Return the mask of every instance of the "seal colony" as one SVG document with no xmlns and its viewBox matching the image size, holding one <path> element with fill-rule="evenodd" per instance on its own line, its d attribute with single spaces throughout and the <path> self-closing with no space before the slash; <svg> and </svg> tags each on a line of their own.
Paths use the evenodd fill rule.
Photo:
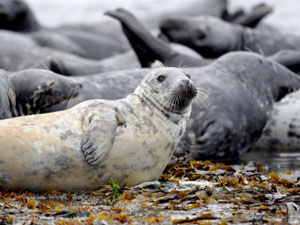
<svg viewBox="0 0 300 225">
<path fill-rule="evenodd" d="M 163 33 L 156 37 L 150 30 L 160 17 L 154 13 L 149 19 L 141 18 L 142 23 L 131 13 L 123 9 L 110 10 L 105 13 L 117 21 L 109 20 L 116 25 L 99 27 L 75 25 L 46 29 L 39 25 L 27 5 L 22 9 L 22 1 L 0 0 L 0 29 L 9 29 L 0 31 L 0 68 L 15 72 L 0 71 L 0 119 L 17 116 L 65 110 L 60 112 L 4 120 L 0 121 L 0 163 L 0 187 L 5 189 L 54 190 L 78 191 L 96 189 L 111 178 L 118 184 L 130 186 L 157 180 L 172 154 L 190 153 L 188 159 L 208 159 L 222 161 L 234 160 L 254 145 L 262 134 L 266 136 L 266 144 L 271 143 L 278 129 L 273 120 L 280 126 L 275 115 L 279 108 L 274 106 L 281 98 L 300 87 L 300 78 L 284 67 L 257 54 L 241 52 L 226 53 L 232 51 L 249 49 L 255 52 L 262 52 L 296 72 L 299 72 L 299 52 L 293 50 L 299 43 L 296 36 L 285 39 L 284 35 L 269 27 L 265 30 L 245 28 L 240 24 L 255 28 L 262 17 L 271 10 L 264 5 L 260 5 L 249 14 L 239 12 L 229 15 L 226 9 L 226 0 L 202 0 L 208 4 L 222 3 L 220 8 L 208 7 L 213 11 L 217 10 L 218 18 L 198 17 L 199 8 L 191 7 L 192 11 L 184 9 L 180 10 L 197 17 L 192 18 L 182 17 L 172 19 L 172 14 L 164 13 L 160 28 Z M 289 124 L 288 137 L 282 136 L 283 141 L 295 138 L 294 145 L 298 144 L 297 121 L 293 119 Z M 150 67 L 156 59 L 168 66 L 189 67 L 183 71 L 175 68 L 139 69 L 139 64 L 143 67 Z M 200 106 L 206 105 L 207 97 L 199 90 L 204 90 L 211 102 L 204 111 L 190 106 L 197 99 Z M 125 43 L 124 49 L 118 48 L 119 55 L 108 57 L 115 52 L 114 48 L 106 44 L 106 38 L 118 47 Z M 118 36 L 120 24 L 133 50 L 125 52 L 129 45 L 124 36 Z M 61 74 L 78 77 L 63 77 L 46 70 L 37 70 L 31 68 L 46 68 Z M 170 45 L 169 41 L 179 42 L 184 45 Z M 20 2 L 20 8 L 12 7 L 16 2 Z M 263 133 L 266 124 L 270 127 Z M 6 19 L 11 17 L 21 21 Z M 25 23 L 27 29 L 21 29 Z M 223 22 L 220 18 L 232 23 Z M 189 73 L 193 78 L 190 82 Z M 22 18 L 16 15 L 24 14 Z M 26 68 L 32 69 L 19 71 Z"/>
<path fill-rule="evenodd" d="M 157 180 L 170 159 L 173 152 L 184 131 L 191 109 L 191 102 L 196 97 L 205 99 L 205 94 L 197 89 L 193 84 L 188 75 L 176 68 L 161 68 L 147 74 L 135 91 L 126 98 L 114 101 L 104 100 L 93 100 L 87 101 L 67 110 L 53 113 L 8 119 L 0 121 L 1 145 L 0 150 L 1 154 L 0 177 L 1 187 L 8 189 L 27 189 L 36 191 L 49 190 L 63 190 L 68 191 L 93 190 L 106 183 L 110 177 L 118 184 L 130 186 L 139 184 L 144 182 Z"/>
</svg>

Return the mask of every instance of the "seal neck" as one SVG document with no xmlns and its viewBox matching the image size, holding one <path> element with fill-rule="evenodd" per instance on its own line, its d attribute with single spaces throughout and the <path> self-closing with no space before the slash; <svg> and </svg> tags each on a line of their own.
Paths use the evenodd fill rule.
<svg viewBox="0 0 300 225">
<path fill-rule="evenodd" d="M 149 97 L 149 95 L 147 95 L 141 87 L 137 87 L 133 94 L 129 95 L 129 97 L 131 96 L 135 96 L 143 103 L 145 103 L 152 106 L 153 107 L 158 111 L 163 114 L 163 115 L 174 123 L 177 124 L 183 119 L 187 119 L 189 117 L 191 110 L 191 106 L 188 107 L 184 110 L 180 112 L 174 112 L 169 110 L 162 105 L 157 99 Z"/>
<path fill-rule="evenodd" d="M 237 26 L 236 24 L 235 29 L 236 38 L 234 42 L 235 44 L 232 45 L 230 51 L 244 51 L 245 49 L 245 39 L 244 28 L 238 25 Z"/>
<path fill-rule="evenodd" d="M 252 31 L 254 30 L 250 28 L 240 27 L 239 32 L 240 39 L 239 40 L 239 45 L 237 48 L 237 50 L 253 52 L 260 53 L 263 55 L 263 51 L 260 46 L 257 40 L 257 37 L 255 31 Z"/>
</svg>

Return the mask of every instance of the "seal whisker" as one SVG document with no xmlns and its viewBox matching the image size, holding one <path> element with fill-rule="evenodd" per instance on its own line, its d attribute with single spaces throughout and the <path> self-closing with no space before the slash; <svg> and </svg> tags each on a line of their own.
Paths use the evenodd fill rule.
<svg viewBox="0 0 300 225">
<path fill-rule="evenodd" d="M 75 97 L 71 96 L 70 96 L 67 101 L 67 104 L 66 109 L 67 109 L 71 108 L 74 104 L 75 100 Z"/>
<path fill-rule="evenodd" d="M 195 98 L 195 99 L 192 104 L 195 108 L 195 109 L 200 111 L 203 110 L 207 109 L 209 105 L 209 99 L 207 95 L 203 90 L 202 88 L 197 88 L 197 94 Z"/>
</svg>

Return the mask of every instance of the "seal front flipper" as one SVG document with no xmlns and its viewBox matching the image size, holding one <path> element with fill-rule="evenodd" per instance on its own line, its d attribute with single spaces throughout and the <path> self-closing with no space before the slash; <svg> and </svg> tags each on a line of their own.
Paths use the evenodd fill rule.
<svg viewBox="0 0 300 225">
<path fill-rule="evenodd" d="M 109 151 L 113 145 L 116 134 L 117 127 L 123 124 L 123 120 L 118 112 L 113 109 L 102 109 L 101 114 L 91 115 L 89 119 L 89 123 L 88 128 L 84 135 L 83 141 L 81 147 L 81 149 L 86 160 L 89 164 L 94 166 L 98 164 L 106 155 Z"/>
</svg>

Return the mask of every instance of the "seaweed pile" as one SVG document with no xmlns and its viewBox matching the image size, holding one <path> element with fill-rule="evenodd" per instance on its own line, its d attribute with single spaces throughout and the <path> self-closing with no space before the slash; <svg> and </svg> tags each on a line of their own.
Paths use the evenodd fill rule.
<svg viewBox="0 0 300 225">
<path fill-rule="evenodd" d="M 230 166 L 220 163 L 213 163 L 209 161 L 194 161 L 188 162 L 174 158 L 160 177 L 160 185 L 158 189 L 150 186 L 129 188 L 125 187 L 118 188 L 112 180 L 101 188 L 91 193 L 70 193 L 54 191 L 39 194 L 26 192 L 1 192 L 1 207 L 0 222 L 6 224 L 14 223 L 27 224 L 55 224 L 59 225 L 68 224 L 222 224 L 297 224 L 300 220 L 300 211 L 298 205 L 300 201 L 299 189 L 300 185 L 300 178 L 295 181 L 280 178 L 275 172 L 265 173 L 263 166 L 252 162 L 246 165 L 236 166 Z M 292 172 L 286 171 L 287 175 Z"/>
</svg>

